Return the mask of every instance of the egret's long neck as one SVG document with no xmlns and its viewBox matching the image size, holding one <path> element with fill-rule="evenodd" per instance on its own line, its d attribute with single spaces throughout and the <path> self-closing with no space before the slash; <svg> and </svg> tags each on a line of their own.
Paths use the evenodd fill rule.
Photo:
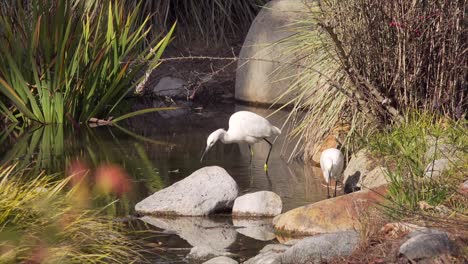
<svg viewBox="0 0 468 264">
<path fill-rule="evenodd" d="M 220 139 L 222 143 L 227 144 L 225 143 L 230 143 L 232 142 L 232 138 L 226 130 L 222 129 L 221 130 L 221 131 L 219 135 L 219 141 Z"/>
</svg>

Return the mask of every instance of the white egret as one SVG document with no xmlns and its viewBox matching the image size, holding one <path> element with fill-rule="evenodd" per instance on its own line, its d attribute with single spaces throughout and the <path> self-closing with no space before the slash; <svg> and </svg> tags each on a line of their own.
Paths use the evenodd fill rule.
<svg viewBox="0 0 468 264">
<path fill-rule="evenodd" d="M 248 144 L 252 154 L 251 145 L 255 144 L 263 140 L 267 142 L 270 146 L 270 147 L 266 161 L 264 165 L 264 170 L 267 171 L 268 167 L 267 166 L 273 144 L 266 139 L 271 136 L 278 135 L 282 132 L 280 129 L 270 124 L 268 120 L 261 116 L 248 111 L 239 111 L 230 116 L 229 123 L 229 128 L 227 131 L 223 129 L 219 129 L 211 133 L 207 139 L 207 143 L 206 148 L 201 158 L 200 162 L 202 162 L 204 156 L 211 147 L 219 140 L 225 144 L 245 142 Z"/>
<path fill-rule="evenodd" d="M 331 178 L 335 178 L 335 186 L 334 197 L 336 197 L 336 189 L 337 185 L 336 181 L 340 179 L 343 171 L 344 161 L 344 157 L 340 150 L 334 148 L 330 148 L 323 151 L 320 158 L 320 166 L 322 170 L 325 180 L 327 184 L 327 195 L 330 199 L 329 188 L 329 183 Z"/>
</svg>

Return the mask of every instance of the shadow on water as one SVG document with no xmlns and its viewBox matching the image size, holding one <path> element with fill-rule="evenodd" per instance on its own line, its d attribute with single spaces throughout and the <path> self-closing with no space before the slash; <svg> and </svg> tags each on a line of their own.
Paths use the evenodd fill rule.
<svg viewBox="0 0 468 264">
<path fill-rule="evenodd" d="M 285 142 L 286 136 L 285 129 L 276 141 L 270 158 L 268 175 L 262 169 L 270 146 L 264 141 L 253 146 L 254 155 L 251 165 L 249 148 L 246 144 L 226 144 L 218 143 L 208 152 L 203 163 L 200 163 L 200 157 L 205 147 L 207 135 L 219 128 L 227 129 L 230 115 L 235 111 L 248 110 L 267 117 L 273 110 L 237 105 L 228 105 L 218 109 L 207 109 L 200 113 L 187 110 L 142 115 L 129 120 L 120 127 L 77 128 L 58 126 L 49 126 L 37 128 L 26 132 L 12 145 L 2 148 L 0 155 L 1 163 L 18 162 L 18 168 L 31 167 L 33 175 L 45 170 L 50 173 L 63 172 L 71 161 L 77 159 L 84 160 L 92 169 L 104 163 L 118 164 L 126 170 L 132 179 L 133 187 L 128 195 L 107 209 L 108 214 L 117 217 L 123 217 L 133 213 L 134 204 L 156 191 L 184 178 L 203 166 L 217 165 L 225 168 L 237 182 L 242 193 L 270 190 L 280 195 L 283 201 L 283 211 L 324 199 L 327 191 L 322 187 L 319 169 L 314 170 L 297 160 L 289 163 L 280 155 L 284 146 L 287 154 L 294 146 L 296 142 Z M 234 220 L 228 216 L 211 218 L 161 219 L 146 217 L 134 224 L 140 229 L 148 231 L 147 240 L 152 243 L 162 243 L 165 253 L 155 252 L 161 256 L 159 262 L 176 263 L 181 261 L 191 247 L 205 244 L 214 247 L 228 248 L 230 252 L 238 254 L 242 260 L 253 255 L 267 243 L 276 240 L 268 220 L 248 221 Z M 286 118 L 287 112 L 280 112 L 268 118 L 272 124 L 281 127 Z M 100 197 L 96 203 L 101 206 L 113 201 L 117 197 Z M 154 232 L 160 234 L 154 237 Z"/>
</svg>

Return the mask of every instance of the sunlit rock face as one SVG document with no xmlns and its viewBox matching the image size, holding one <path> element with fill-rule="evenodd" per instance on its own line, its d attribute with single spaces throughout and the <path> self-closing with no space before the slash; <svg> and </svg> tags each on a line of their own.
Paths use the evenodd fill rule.
<svg viewBox="0 0 468 264">
<path fill-rule="evenodd" d="M 157 192 L 135 205 L 136 212 L 141 214 L 162 215 L 197 216 L 207 215 L 219 211 L 224 211 L 232 208 L 233 203 L 238 195 L 238 188 L 237 184 L 234 180 L 222 167 L 214 166 L 201 168 L 184 179 L 162 190 Z"/>
<path fill-rule="evenodd" d="M 385 199 L 384 196 L 387 190 L 387 186 L 384 186 L 370 190 L 361 191 L 325 200 L 291 210 L 278 216 L 273 219 L 273 226 L 279 231 L 285 234 L 296 235 L 294 234 L 311 235 L 352 230 L 359 224 L 359 216 L 364 212 Z"/>
<path fill-rule="evenodd" d="M 270 104 L 274 102 L 279 96 L 283 94 L 292 82 L 291 78 L 287 79 L 281 79 L 297 74 L 298 66 L 289 65 L 298 62 L 300 55 L 295 56 L 287 51 L 286 45 L 276 43 L 282 39 L 295 33 L 291 28 L 291 24 L 297 21 L 304 15 L 307 8 L 303 1 L 291 0 L 273 0 L 268 3 L 259 13 L 253 22 L 250 28 L 245 40 L 239 56 L 238 68 L 236 72 L 235 98 L 239 100 L 250 102 Z M 279 103 L 285 103 L 289 101 L 291 97 L 285 97 L 279 100 Z"/>
<path fill-rule="evenodd" d="M 249 193 L 239 197 L 234 201 L 233 211 L 232 212 L 235 217 L 251 216 L 256 217 L 271 216 L 275 216 L 280 214 L 282 210 L 282 200 L 278 195 L 273 192 L 269 191 L 260 191 L 253 193 Z"/>
</svg>

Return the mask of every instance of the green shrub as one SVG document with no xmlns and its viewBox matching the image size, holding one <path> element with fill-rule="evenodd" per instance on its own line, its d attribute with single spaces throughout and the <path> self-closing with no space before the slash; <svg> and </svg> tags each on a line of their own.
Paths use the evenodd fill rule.
<svg viewBox="0 0 468 264">
<path fill-rule="evenodd" d="M 295 105 L 295 109 L 305 109 L 309 111 L 298 128 L 297 135 L 307 131 L 308 141 L 317 142 L 339 121 L 352 124 L 351 134 L 355 129 L 361 129 L 365 123 L 380 126 L 402 121 L 403 113 L 412 109 L 434 112 L 456 119 L 465 119 L 468 107 L 466 94 L 468 67 L 467 44 L 467 27 L 462 26 L 466 18 L 467 1 L 414 1 L 410 0 L 377 2 L 372 0 L 328 1 L 306 1 L 309 8 L 301 19 L 291 25 L 295 30 L 295 34 L 281 41 L 289 46 L 294 58 L 298 58 L 297 64 L 301 66 L 301 70 L 287 93 L 297 94 L 291 104 Z"/>
<path fill-rule="evenodd" d="M 149 31 L 149 15 L 138 22 L 139 7 L 127 12 L 123 1 L 103 0 L 61 0 L 57 1 L 45 0 L 28 2 L 18 0 L 2 4 L 0 16 L 0 81 L 0 113 L 14 122 L 35 121 L 43 124 L 64 122 L 66 117 L 80 121 L 86 121 L 91 117 L 103 118 L 111 113 L 127 93 L 135 87 L 135 77 L 147 62 L 152 69 L 156 67 L 164 49 L 169 42 L 173 27 L 165 37 L 143 49 L 143 43 Z"/>
</svg>

